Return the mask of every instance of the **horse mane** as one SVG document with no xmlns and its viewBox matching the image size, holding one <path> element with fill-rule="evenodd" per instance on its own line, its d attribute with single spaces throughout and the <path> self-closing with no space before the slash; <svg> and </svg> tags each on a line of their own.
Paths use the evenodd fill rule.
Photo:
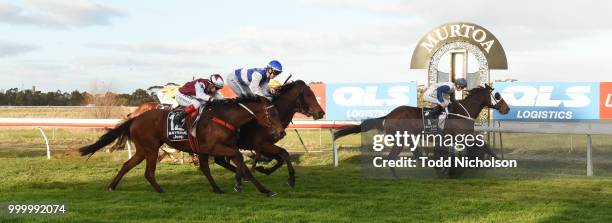
<svg viewBox="0 0 612 223">
<path fill-rule="evenodd" d="M 492 88 L 488 86 L 479 86 L 474 88 L 473 88 L 469 90 L 468 89 L 468 94 L 466 98 L 466 99 L 470 97 L 471 96 L 475 95 L 481 91 L 488 90 L 486 91 L 491 90 L 492 90 Z"/>
<path fill-rule="evenodd" d="M 296 80 L 283 85 L 277 90 L 280 96 L 280 94 L 282 94 L 287 93 L 285 92 L 291 89 L 297 85 L 306 85 L 306 83 L 304 81 L 300 80 Z"/>
<path fill-rule="evenodd" d="M 214 106 L 231 104 L 232 103 L 243 103 L 256 102 L 260 102 L 261 98 L 260 96 L 245 96 L 247 97 L 230 98 L 219 100 L 215 100 L 210 102 L 209 101 L 207 105 Z"/>
</svg>

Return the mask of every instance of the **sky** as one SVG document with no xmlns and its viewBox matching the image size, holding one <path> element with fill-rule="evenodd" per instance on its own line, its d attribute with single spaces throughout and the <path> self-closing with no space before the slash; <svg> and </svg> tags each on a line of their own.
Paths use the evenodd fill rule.
<svg viewBox="0 0 612 223">
<path fill-rule="evenodd" d="M 560 81 L 575 82 L 612 81 L 612 45 L 606 41 L 612 41 L 612 1 L 525 1 L 521 0 L 489 1 L 484 0 L 406 1 L 369 0 L 217 1 L 187 0 L 178 1 L 62 0 L 0 0 L 0 89 L 35 87 L 44 91 L 90 90 L 96 86 L 105 86 L 114 91 L 128 93 L 136 89 L 172 82 L 183 83 L 195 77 L 207 77 L 213 73 L 226 74 L 240 67 L 263 67 L 270 60 L 277 59 L 284 65 L 284 71 L 280 79 L 291 73 L 294 79 L 329 82 L 383 82 L 414 81 L 425 84 L 426 70 L 410 70 L 410 61 L 414 48 L 421 37 L 437 26 L 448 22 L 463 21 L 479 24 L 493 33 L 504 47 L 508 60 L 508 70 L 492 70 L 492 80 L 511 78 L 521 81 Z"/>
</svg>

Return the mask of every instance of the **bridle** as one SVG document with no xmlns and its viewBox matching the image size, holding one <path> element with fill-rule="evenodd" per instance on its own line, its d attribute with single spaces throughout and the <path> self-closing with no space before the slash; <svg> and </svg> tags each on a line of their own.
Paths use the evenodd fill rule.
<svg viewBox="0 0 612 223">
<path fill-rule="evenodd" d="M 490 104 L 486 106 L 493 109 L 499 110 L 499 103 L 501 100 L 501 95 L 497 92 L 496 91 L 493 95 L 493 89 L 489 89 Z M 474 121 L 476 119 L 471 117 L 469 112 L 462 103 L 458 102 L 455 104 L 457 104 L 464 110 L 466 115 L 459 114 L 455 113 L 450 113 L 449 111 L 448 115 L 451 115 L 455 116 Z"/>
<path fill-rule="evenodd" d="M 271 116 L 269 110 L 275 107 L 274 106 L 274 105 L 265 106 L 264 104 L 263 108 L 264 107 L 265 120 L 266 120 L 264 127 L 268 127 L 268 128 L 272 126 Z M 237 103 L 248 112 L 256 119 L 257 119 L 257 117 L 255 113 L 250 109 L 248 107 L 241 103 Z"/>
<path fill-rule="evenodd" d="M 493 89 L 489 91 L 490 101 L 490 105 L 487 106 L 490 108 L 492 108 L 497 110 L 501 109 L 499 107 L 499 101 L 501 101 L 501 95 L 497 92 L 493 93 Z"/>
<path fill-rule="evenodd" d="M 308 117 L 314 116 L 308 107 L 306 101 L 305 103 L 304 94 L 305 88 L 302 88 L 297 98 L 296 108 L 295 110 L 301 113 L 302 113 Z"/>
</svg>

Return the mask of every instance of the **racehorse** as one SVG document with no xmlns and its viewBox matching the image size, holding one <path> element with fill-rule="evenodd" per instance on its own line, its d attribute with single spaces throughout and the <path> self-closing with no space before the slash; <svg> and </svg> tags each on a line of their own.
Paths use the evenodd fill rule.
<svg viewBox="0 0 612 223">
<path fill-rule="evenodd" d="M 511 110 L 499 93 L 495 92 L 493 88 L 486 84 L 469 90 L 466 98 L 452 102 L 448 107 L 448 113 L 443 130 L 445 134 L 473 134 L 475 121 L 481 112 L 486 107 L 496 109 L 502 114 L 506 114 Z M 361 124 L 348 126 L 339 130 L 334 133 L 334 140 L 349 135 L 376 129 L 383 130 L 385 134 L 393 134 L 398 131 L 406 131 L 411 134 L 419 134 L 425 132 L 425 110 L 422 108 L 407 106 L 401 106 L 394 109 L 388 114 L 382 117 L 364 120 Z M 402 148 L 396 147 L 392 147 L 388 156 L 391 161 L 398 158 Z M 397 176 L 394 168 L 390 168 L 393 176 L 397 179 Z M 492 156 L 496 155 L 489 149 L 485 151 Z M 415 152 L 415 156 L 420 156 L 418 148 Z M 438 171 L 450 171 L 447 169 L 435 169 Z M 447 173 L 450 175 L 454 173 Z"/>
<path fill-rule="evenodd" d="M 258 124 L 266 127 L 266 133 L 275 139 L 283 137 L 285 133 L 279 119 L 277 110 L 263 97 L 245 98 L 221 100 L 209 103 L 209 110 L 204 111 L 200 120 L 196 125 L 197 144 L 198 148 L 193 148 L 188 141 L 170 141 L 166 135 L 168 110 L 155 109 L 146 112 L 134 118 L 129 119 L 100 137 L 95 143 L 79 149 L 82 155 L 92 155 L 97 151 L 122 136 L 130 138 L 136 146 L 136 153 L 123 166 L 109 186 L 109 190 L 114 190 L 121 179 L 128 171 L 146 159 L 145 177 L 154 189 L 158 192 L 164 192 L 158 184 L 155 178 L 156 163 L 160 146 L 165 143 L 182 151 L 200 154 L 200 169 L 208 180 L 215 193 L 222 193 L 210 173 L 207 155 L 230 157 L 237 167 L 236 178 L 238 185 L 243 175 L 254 184 L 260 192 L 270 196 L 277 194 L 263 187 L 252 175 L 244 163 L 242 155 L 236 147 L 234 135 L 236 129 L 254 119 Z"/>
<path fill-rule="evenodd" d="M 281 86 L 277 91 L 273 98 L 272 103 L 278 109 L 281 122 L 285 129 L 290 123 L 295 113 L 298 112 L 315 119 L 322 119 L 325 113 L 317 101 L 314 92 L 304 81 L 298 80 Z M 286 163 L 288 171 L 288 186 L 295 187 L 295 171 L 291 162 L 289 154 L 285 148 L 275 145 L 280 139 L 275 139 L 266 134 L 263 127 L 251 122 L 241 128 L 238 147 L 245 150 L 252 150 L 256 152 L 257 156 L 262 155 L 276 159 L 277 163 L 269 168 L 264 168 L 260 166 L 253 169 L 265 174 L 269 175 Z M 234 167 L 221 157 L 215 157 L 215 162 L 229 170 L 236 171 Z M 254 163 L 255 166 L 257 160 Z"/>
<path fill-rule="evenodd" d="M 315 119 L 322 119 L 325 113 L 317 101 L 314 93 L 310 87 L 302 80 L 298 80 L 285 84 L 279 88 L 273 98 L 272 103 L 278 111 L 282 125 L 285 129 L 289 125 L 295 113 L 298 112 L 310 117 L 311 116 Z M 252 122 L 241 127 L 240 132 L 238 145 L 240 149 L 254 151 L 257 157 L 262 154 L 268 157 L 274 158 L 278 163 L 269 168 L 257 167 L 252 169 L 268 175 L 272 173 L 286 163 L 289 175 L 288 180 L 288 184 L 293 188 L 295 184 L 295 171 L 292 164 L 287 150 L 274 144 L 281 139 L 275 139 L 266 134 L 265 128 Z M 215 157 L 215 163 L 235 173 L 236 167 L 227 162 L 226 157 Z M 140 107 L 154 108 L 157 106 L 146 104 L 141 106 L 136 110 L 141 110 Z M 125 145 L 124 141 L 115 145 Z M 235 190 L 241 190 L 238 186 Z M 258 162 L 255 159 L 254 165 Z M 202 157 L 208 161 L 207 157 Z"/>
</svg>

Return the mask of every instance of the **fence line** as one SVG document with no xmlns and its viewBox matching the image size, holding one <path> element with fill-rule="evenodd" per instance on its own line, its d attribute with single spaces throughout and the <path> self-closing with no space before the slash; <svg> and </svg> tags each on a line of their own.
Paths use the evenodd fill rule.
<svg viewBox="0 0 612 223">
<path fill-rule="evenodd" d="M 593 176 L 592 151 L 592 135 L 612 135 L 612 122 L 527 122 L 505 121 L 494 121 L 491 123 L 475 126 L 476 131 L 500 133 L 500 142 L 501 140 L 501 133 L 531 133 L 554 134 L 574 134 L 587 136 L 587 176 Z M 118 119 L 64 119 L 42 118 L 0 118 L 0 127 L 36 127 L 40 129 L 43 137 L 46 141 L 47 149 L 47 156 L 50 160 L 50 147 L 46 136 L 40 127 L 77 128 L 113 128 L 122 120 Z M 339 166 L 338 147 L 333 136 L 333 129 L 341 128 L 348 125 L 360 124 L 360 121 L 343 121 L 321 120 L 295 120 L 287 128 L 302 129 L 329 129 L 332 136 L 332 142 L 333 160 L 334 166 Z"/>
</svg>

